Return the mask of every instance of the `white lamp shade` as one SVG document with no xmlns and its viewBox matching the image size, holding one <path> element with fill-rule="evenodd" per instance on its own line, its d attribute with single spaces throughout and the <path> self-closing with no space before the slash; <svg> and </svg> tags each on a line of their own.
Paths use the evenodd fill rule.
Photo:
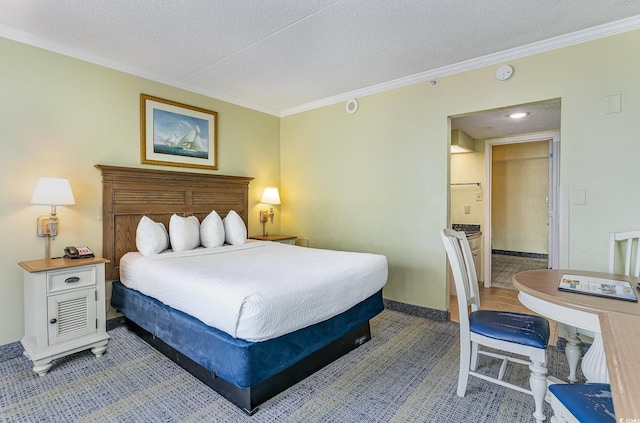
<svg viewBox="0 0 640 423">
<path fill-rule="evenodd" d="M 67 205 L 76 205 L 75 200 L 68 180 L 64 178 L 48 177 L 43 177 L 39 180 L 32 197 L 30 203 L 34 204 L 54 206 Z"/>
<path fill-rule="evenodd" d="M 277 205 L 281 204 L 280 198 L 279 196 L 278 189 L 275 187 L 266 187 L 263 194 L 261 201 L 264 204 Z"/>
</svg>

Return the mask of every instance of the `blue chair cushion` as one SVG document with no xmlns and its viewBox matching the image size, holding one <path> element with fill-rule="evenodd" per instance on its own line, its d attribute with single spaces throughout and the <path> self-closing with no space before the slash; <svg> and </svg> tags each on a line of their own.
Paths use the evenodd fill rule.
<svg viewBox="0 0 640 423">
<path fill-rule="evenodd" d="M 552 393 L 573 415 L 579 422 L 616 422 L 611 392 L 609 384 L 601 383 L 589 383 L 585 384 L 553 384 L 548 387 Z"/>
<path fill-rule="evenodd" d="M 548 321 L 541 317 L 527 314 L 487 310 L 480 310 L 469 313 L 470 331 L 477 334 L 496 339 L 542 349 L 546 349 L 550 336 L 550 330 Z"/>
</svg>

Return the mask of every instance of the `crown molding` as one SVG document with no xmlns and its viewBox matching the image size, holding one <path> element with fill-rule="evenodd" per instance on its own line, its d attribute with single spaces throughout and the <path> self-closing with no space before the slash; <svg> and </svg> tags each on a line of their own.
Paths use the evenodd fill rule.
<svg viewBox="0 0 640 423">
<path fill-rule="evenodd" d="M 321 100 L 282 110 L 281 117 L 295 114 L 369 95 L 404 87 L 410 85 L 424 82 L 463 72 L 501 63 L 512 60 L 603 38 L 634 30 L 640 29 L 640 15 L 629 18 L 571 33 L 480 57 L 390 81 L 326 98 Z"/>
<path fill-rule="evenodd" d="M 516 59 L 619 34 L 630 31 L 640 29 L 640 15 L 625 19 L 514 48 L 393 80 L 293 107 L 281 110 L 270 108 L 215 91 L 204 90 L 183 80 L 165 77 L 114 61 L 109 60 L 82 49 L 73 48 L 68 45 L 30 34 L 5 25 L 0 24 L 0 36 L 9 39 L 91 63 L 178 88 L 278 117 L 283 117 L 346 101 L 427 81 Z"/>
<path fill-rule="evenodd" d="M 0 24 L 0 36 L 15 41 L 87 62 L 98 65 L 160 83 L 209 97 L 215 99 L 275 116 L 280 117 L 280 111 L 230 96 L 223 93 L 203 89 L 179 79 L 165 77 L 134 67 L 114 61 L 106 59 L 85 50 L 80 49 L 42 37 L 20 31 L 8 26 Z"/>
</svg>

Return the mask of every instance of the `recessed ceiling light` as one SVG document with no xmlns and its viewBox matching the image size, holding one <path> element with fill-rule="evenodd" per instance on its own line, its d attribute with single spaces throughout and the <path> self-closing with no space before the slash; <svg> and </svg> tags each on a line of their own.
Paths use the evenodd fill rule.
<svg viewBox="0 0 640 423">
<path fill-rule="evenodd" d="M 516 112 L 518 113 L 513 113 L 507 116 L 510 118 L 515 119 L 520 119 L 528 115 L 528 113 L 524 112 Z"/>
</svg>

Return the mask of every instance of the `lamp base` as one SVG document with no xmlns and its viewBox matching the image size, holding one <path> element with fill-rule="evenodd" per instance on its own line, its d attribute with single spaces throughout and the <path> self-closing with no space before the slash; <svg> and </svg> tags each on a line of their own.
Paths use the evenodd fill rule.
<svg viewBox="0 0 640 423">
<path fill-rule="evenodd" d="M 45 257 L 43 258 L 47 259 L 51 258 L 51 237 L 49 236 L 45 236 L 45 251 L 44 249 Z"/>
<path fill-rule="evenodd" d="M 58 221 L 57 217 L 55 213 L 55 206 L 52 206 L 52 215 L 47 215 L 39 216 L 37 219 L 37 235 L 45 238 L 45 257 L 46 259 L 50 258 L 51 242 L 51 238 L 55 239 L 57 233 L 58 225 Z"/>
<path fill-rule="evenodd" d="M 58 224 L 58 220 L 56 216 L 52 215 L 44 215 L 37 218 L 37 235 L 43 237 L 55 237 L 57 234 Z"/>
<path fill-rule="evenodd" d="M 268 210 L 264 209 L 265 210 L 260 210 L 260 221 L 262 224 L 262 235 L 265 236 L 266 234 L 266 232 L 265 225 L 268 220 L 269 216 L 269 214 Z"/>
<path fill-rule="evenodd" d="M 42 215 L 44 216 L 39 216 L 37 219 L 37 235 L 41 237 L 46 237 L 50 236 L 50 229 L 49 224 L 51 220 L 50 215 Z"/>
</svg>

